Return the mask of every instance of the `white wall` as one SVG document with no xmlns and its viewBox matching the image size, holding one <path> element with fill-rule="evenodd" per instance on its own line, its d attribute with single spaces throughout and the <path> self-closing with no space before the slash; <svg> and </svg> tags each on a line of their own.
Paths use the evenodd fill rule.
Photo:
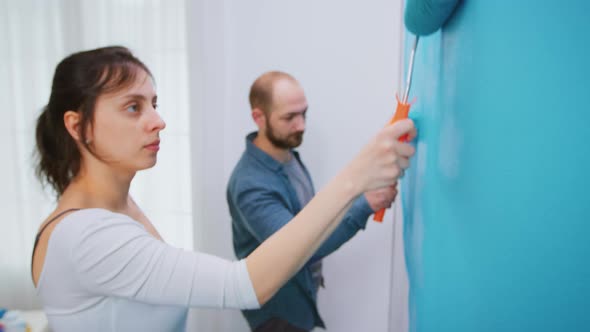
<svg viewBox="0 0 590 332">
<path fill-rule="evenodd" d="M 312 174 L 317 188 L 321 188 L 391 116 L 395 106 L 395 96 L 400 81 L 401 15 L 402 1 L 367 0 L 362 2 L 322 1 L 240 1 L 201 0 L 189 1 L 188 14 L 190 60 L 192 151 L 195 230 L 195 242 L 198 249 L 233 259 L 230 218 L 225 200 L 225 186 L 230 173 L 244 148 L 244 136 L 255 127 L 250 117 L 247 96 L 250 85 L 257 76 L 267 70 L 278 69 L 291 73 L 301 82 L 307 94 L 309 105 L 307 129 L 301 154 Z M 394 242 L 393 237 L 401 238 L 401 219 L 394 223 L 390 211 L 382 225 L 369 221 L 367 229 L 325 260 L 326 289 L 320 291 L 319 300 L 320 310 L 330 331 L 405 331 L 407 326 L 405 297 L 407 289 L 400 242 Z M 246 325 L 238 311 L 217 312 L 200 310 L 195 312 L 193 327 L 201 331 L 246 331 Z"/>
</svg>

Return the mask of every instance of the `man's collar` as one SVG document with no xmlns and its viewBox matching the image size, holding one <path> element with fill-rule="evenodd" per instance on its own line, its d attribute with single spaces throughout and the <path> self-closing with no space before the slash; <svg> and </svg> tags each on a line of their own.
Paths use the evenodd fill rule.
<svg viewBox="0 0 590 332">
<path fill-rule="evenodd" d="M 248 154 L 261 162 L 272 170 L 274 171 L 278 171 L 282 169 L 283 165 L 261 149 L 256 146 L 253 141 L 257 137 L 258 132 L 252 132 L 246 136 L 246 150 L 247 154 Z"/>
<path fill-rule="evenodd" d="M 257 137 L 258 133 L 257 131 L 249 133 L 246 137 L 246 149 L 247 153 L 260 161 L 274 171 L 277 171 L 283 168 L 283 164 L 278 161 L 272 157 L 267 153 L 255 145 L 253 141 Z M 290 151 L 301 165 L 300 157 L 298 151 L 292 149 L 291 151 Z"/>
</svg>

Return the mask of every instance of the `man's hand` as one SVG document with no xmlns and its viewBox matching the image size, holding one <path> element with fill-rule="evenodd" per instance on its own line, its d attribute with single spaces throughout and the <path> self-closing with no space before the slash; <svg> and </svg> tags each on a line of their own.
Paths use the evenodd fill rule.
<svg viewBox="0 0 590 332">
<path fill-rule="evenodd" d="M 398 193 L 397 188 L 397 182 L 395 184 L 387 187 L 375 190 L 369 191 L 364 194 L 371 208 L 374 212 L 391 207 L 391 205 L 394 201 Z"/>
</svg>

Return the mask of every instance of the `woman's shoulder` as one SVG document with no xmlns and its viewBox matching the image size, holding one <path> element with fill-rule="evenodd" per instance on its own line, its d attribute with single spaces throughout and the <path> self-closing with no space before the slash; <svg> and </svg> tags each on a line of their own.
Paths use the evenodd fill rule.
<svg viewBox="0 0 590 332">
<path fill-rule="evenodd" d="M 84 232 L 108 229 L 115 229 L 119 227 L 136 227 L 143 230 L 143 226 L 127 215 L 100 208 L 86 208 L 84 209 L 79 209 L 70 213 L 64 217 L 59 228 L 63 230 L 68 230 L 74 232 Z"/>
<path fill-rule="evenodd" d="M 75 257 L 91 252 L 97 254 L 125 244 L 137 239 L 152 238 L 143 225 L 124 214 L 118 213 L 103 209 L 94 208 L 92 209 L 82 209 L 74 212 L 65 217 L 55 228 L 51 237 L 56 250 L 71 254 Z"/>
<path fill-rule="evenodd" d="M 74 211 L 67 216 L 71 219 L 79 219 L 89 221 L 105 220 L 120 221 L 120 222 L 133 221 L 130 217 L 124 214 L 111 211 L 107 209 L 101 208 L 82 208 L 78 209 L 71 209 Z"/>
<path fill-rule="evenodd" d="M 142 236 L 147 233 L 143 226 L 126 215 L 99 208 L 91 208 L 87 209 L 62 209 L 52 214 L 44 224 L 37 236 L 35 250 L 33 257 L 33 280 L 39 280 L 41 271 L 43 270 L 48 253 L 53 253 L 48 257 L 69 257 L 85 251 L 89 248 L 101 250 L 106 245 L 113 240 L 124 241 L 129 240 L 129 236 L 135 237 Z"/>
</svg>

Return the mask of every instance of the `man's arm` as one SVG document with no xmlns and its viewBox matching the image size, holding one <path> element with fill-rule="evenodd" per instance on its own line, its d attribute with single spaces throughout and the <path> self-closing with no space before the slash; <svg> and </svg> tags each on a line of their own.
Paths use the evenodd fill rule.
<svg viewBox="0 0 590 332">
<path fill-rule="evenodd" d="M 258 241 L 262 242 L 287 224 L 294 216 L 290 211 L 284 197 L 279 193 L 261 183 L 247 182 L 230 191 L 230 195 L 248 230 Z M 342 217 L 342 222 L 318 249 L 311 258 L 311 262 L 321 259 L 335 251 L 354 236 L 360 230 L 365 228 L 369 216 L 382 208 L 388 208 L 394 200 L 397 194 L 396 185 L 368 192 L 358 197 Z"/>
<path fill-rule="evenodd" d="M 234 206 L 239 214 L 249 232 L 257 241 L 262 242 L 284 226 L 294 217 L 288 207 L 288 203 L 281 194 L 264 183 L 256 182 L 253 180 L 242 180 L 231 188 L 229 192 L 231 202 Z"/>
<path fill-rule="evenodd" d="M 358 197 L 345 215 L 341 223 L 332 234 L 313 255 L 310 261 L 313 262 L 323 258 L 336 250 L 355 235 L 360 230 L 365 228 L 369 216 L 375 212 L 383 208 L 389 208 L 397 196 L 397 190 L 396 185 L 368 192 Z"/>
</svg>

